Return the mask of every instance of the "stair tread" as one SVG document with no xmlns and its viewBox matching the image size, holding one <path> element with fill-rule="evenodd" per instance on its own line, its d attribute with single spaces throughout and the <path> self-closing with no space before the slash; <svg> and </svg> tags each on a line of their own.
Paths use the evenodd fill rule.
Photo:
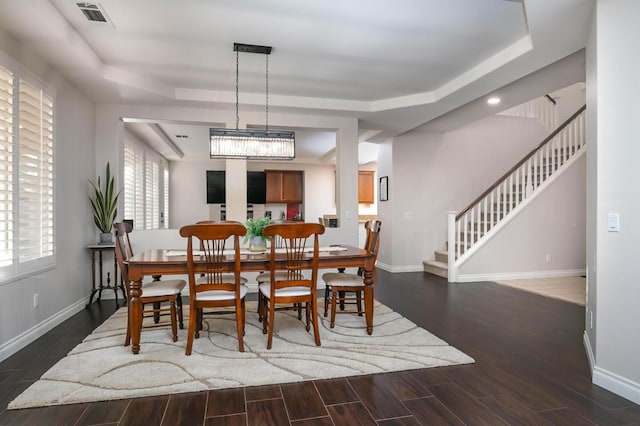
<svg viewBox="0 0 640 426">
<path fill-rule="evenodd" d="M 423 260 L 423 265 L 426 265 L 443 269 L 447 269 L 448 268 L 448 264 L 446 263 L 434 260 L 425 260 L 424 262 Z"/>
<path fill-rule="evenodd" d="M 438 254 L 444 255 L 448 255 L 448 251 L 446 250 L 436 250 L 435 253 Z"/>
</svg>

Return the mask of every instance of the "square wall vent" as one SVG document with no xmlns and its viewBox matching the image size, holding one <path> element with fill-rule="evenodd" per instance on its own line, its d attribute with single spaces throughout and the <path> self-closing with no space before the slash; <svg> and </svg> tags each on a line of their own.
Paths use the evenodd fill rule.
<svg viewBox="0 0 640 426">
<path fill-rule="evenodd" d="M 78 2 L 77 5 L 87 20 L 91 22 L 98 23 L 108 23 L 113 25 L 106 13 L 100 4 L 94 3 Z"/>
</svg>

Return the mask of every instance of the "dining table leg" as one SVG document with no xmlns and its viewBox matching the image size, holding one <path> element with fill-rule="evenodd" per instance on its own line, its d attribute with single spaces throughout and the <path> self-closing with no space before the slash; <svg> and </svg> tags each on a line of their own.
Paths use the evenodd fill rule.
<svg viewBox="0 0 640 426">
<path fill-rule="evenodd" d="M 364 292 L 365 314 L 366 324 L 366 329 L 368 334 L 371 335 L 373 331 L 374 300 L 374 296 L 373 265 L 370 267 L 365 267 L 364 272 L 364 285 L 365 283 Z"/>
<path fill-rule="evenodd" d="M 129 268 L 129 278 L 131 281 L 129 296 L 128 316 L 129 326 L 131 333 L 132 354 L 138 354 L 140 349 L 140 341 L 142 325 L 142 313 L 143 305 L 140 298 L 142 294 L 142 275 L 137 273 L 133 268 Z"/>
</svg>

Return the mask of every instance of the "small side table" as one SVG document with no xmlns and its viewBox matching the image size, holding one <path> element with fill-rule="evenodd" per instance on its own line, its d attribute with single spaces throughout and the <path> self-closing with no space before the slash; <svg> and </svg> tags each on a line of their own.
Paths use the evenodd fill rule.
<svg viewBox="0 0 640 426">
<path fill-rule="evenodd" d="M 118 306 L 118 289 L 120 289 L 126 304 L 126 295 L 124 285 L 118 280 L 118 269 L 117 260 L 115 254 L 115 244 L 95 244 L 93 245 L 88 245 L 87 248 L 91 253 L 92 275 L 92 289 L 87 307 L 92 303 L 94 295 L 98 293 L 97 299 L 98 303 L 101 299 L 102 290 L 106 289 L 110 289 L 114 290 L 116 303 Z M 110 272 L 107 272 L 106 285 L 103 282 L 103 252 L 113 252 L 114 262 L 113 286 L 111 282 Z M 96 257 L 98 258 L 99 270 L 99 278 L 98 285 L 96 285 Z"/>
</svg>

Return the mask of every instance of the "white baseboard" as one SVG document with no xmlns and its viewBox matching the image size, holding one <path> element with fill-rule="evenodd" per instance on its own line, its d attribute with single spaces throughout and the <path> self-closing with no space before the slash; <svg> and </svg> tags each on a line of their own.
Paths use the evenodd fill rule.
<svg viewBox="0 0 640 426">
<path fill-rule="evenodd" d="M 586 275 L 586 269 L 572 269 L 570 270 L 558 270 L 540 271 L 518 272 L 497 273 L 477 274 L 459 274 L 456 282 L 469 282 L 492 281 L 522 279 L 547 278 L 581 276 Z"/>
<path fill-rule="evenodd" d="M 391 273 L 414 272 L 424 272 L 423 265 L 411 265 L 395 266 L 383 263 L 378 260 L 376 263 L 376 267 Z"/>
<path fill-rule="evenodd" d="M 593 383 L 612 392 L 637 404 L 640 404 L 640 384 L 611 372 L 596 365 L 593 370 Z"/>
<path fill-rule="evenodd" d="M 88 301 L 88 297 L 83 298 L 53 315 L 36 325 L 17 336 L 6 342 L 0 346 L 0 362 L 4 360 L 45 334 L 63 322 L 84 309 Z"/>
<path fill-rule="evenodd" d="M 591 347 L 589 336 L 586 331 L 583 334 L 583 342 L 587 356 L 589 364 L 590 371 L 593 378 L 593 374 L 595 363 L 595 357 L 592 350 L 592 345 Z"/>
</svg>

